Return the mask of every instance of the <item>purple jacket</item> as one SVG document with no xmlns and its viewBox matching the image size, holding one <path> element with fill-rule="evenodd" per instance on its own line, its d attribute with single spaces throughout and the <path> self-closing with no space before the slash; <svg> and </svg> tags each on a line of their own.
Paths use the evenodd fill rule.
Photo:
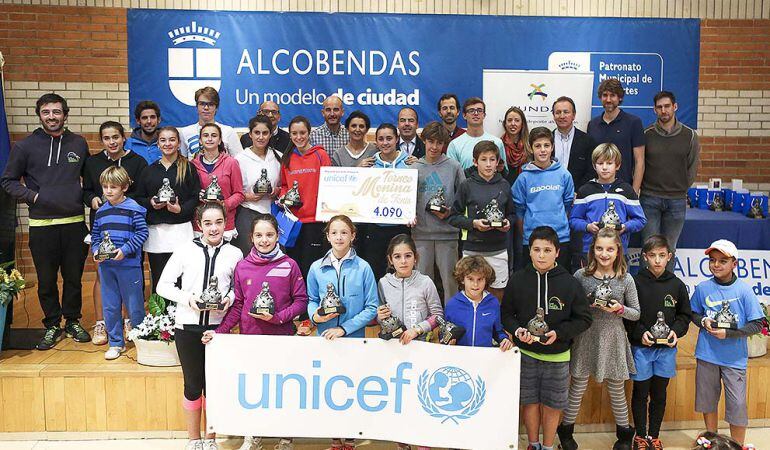
<svg viewBox="0 0 770 450">
<path fill-rule="evenodd" d="M 270 260 L 260 258 L 253 247 L 251 252 L 236 266 L 233 277 L 234 302 L 227 312 L 221 323 L 216 329 L 216 333 L 228 333 L 237 323 L 240 327 L 240 334 L 255 335 L 293 335 L 295 330 L 292 322 L 293 318 L 306 311 L 308 300 L 305 283 L 297 263 L 286 255 L 281 254 Z M 261 291 L 263 281 L 267 281 L 275 301 L 275 314 L 269 322 L 251 317 L 248 313 L 254 301 Z"/>
</svg>

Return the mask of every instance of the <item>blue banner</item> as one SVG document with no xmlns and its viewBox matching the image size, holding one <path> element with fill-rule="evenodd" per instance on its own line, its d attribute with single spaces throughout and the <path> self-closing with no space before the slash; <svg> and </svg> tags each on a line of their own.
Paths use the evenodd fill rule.
<svg viewBox="0 0 770 450">
<path fill-rule="evenodd" d="M 395 122 L 398 110 L 407 105 L 417 109 L 422 125 L 437 118 L 436 102 L 443 93 L 453 92 L 461 99 L 481 95 L 483 69 L 595 71 L 595 87 L 606 77 L 620 77 L 626 89 L 623 107 L 640 116 L 645 124 L 653 122 L 652 96 L 662 88 L 675 92 L 679 104 L 678 119 L 696 129 L 700 31 L 698 19 L 645 19 L 353 14 L 181 11 L 132 9 L 128 11 L 128 46 L 131 109 L 141 100 L 152 99 L 161 105 L 164 124 L 187 125 L 197 120 L 193 96 L 196 89 L 209 85 L 219 89 L 221 102 L 216 120 L 232 126 L 244 127 L 265 99 L 280 103 L 284 126 L 290 117 L 300 114 L 308 116 L 314 125 L 321 123 L 320 104 L 329 93 L 339 93 L 348 113 L 359 108 L 371 117 L 373 126 L 383 122 Z"/>
<path fill-rule="evenodd" d="M 4 171 L 8 161 L 11 147 L 6 112 L 5 114 L 4 91 L 2 88 L 4 85 L 2 74 L 0 72 L 0 173 L 1 175 Z"/>
</svg>

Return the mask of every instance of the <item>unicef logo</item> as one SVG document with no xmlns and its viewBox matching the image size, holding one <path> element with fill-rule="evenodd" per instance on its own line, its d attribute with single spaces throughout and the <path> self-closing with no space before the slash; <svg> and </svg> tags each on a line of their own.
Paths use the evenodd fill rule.
<svg viewBox="0 0 770 450">
<path fill-rule="evenodd" d="M 174 96 L 181 102 L 189 106 L 195 106 L 194 91 L 210 85 L 219 91 L 221 84 L 221 49 L 214 47 L 221 33 L 211 28 L 199 26 L 194 20 L 190 26 L 179 27 L 168 32 L 168 35 L 175 47 L 168 48 L 168 67 L 169 87 Z"/>
<path fill-rule="evenodd" d="M 467 372 L 457 367 L 445 366 L 431 373 L 426 370 L 420 376 L 418 383 L 418 394 L 423 410 L 431 416 L 440 419 L 442 423 L 450 420 L 459 425 L 459 420 L 468 419 L 477 413 L 484 404 L 486 391 L 485 384 L 481 377 L 477 377 L 475 382 Z"/>
</svg>

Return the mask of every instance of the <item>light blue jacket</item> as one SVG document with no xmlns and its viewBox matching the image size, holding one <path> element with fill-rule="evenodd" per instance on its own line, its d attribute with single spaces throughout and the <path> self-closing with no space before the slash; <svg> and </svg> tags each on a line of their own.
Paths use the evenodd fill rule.
<svg viewBox="0 0 770 450">
<path fill-rule="evenodd" d="M 365 328 L 368 323 L 375 318 L 379 301 L 376 281 L 372 270 L 368 263 L 356 255 L 355 250 L 351 249 L 351 256 L 342 261 L 339 275 L 331 262 L 331 250 L 322 258 L 314 262 L 310 267 L 307 278 L 308 314 L 311 319 L 319 307 L 321 298 L 326 292 L 328 282 L 333 285 L 337 294 L 346 308 L 346 312 L 340 316 L 327 322 L 317 324 L 319 335 L 328 328 L 341 327 L 346 331 L 345 337 L 365 337 Z"/>
<path fill-rule="evenodd" d="M 373 167 L 378 168 L 396 168 L 394 169 L 408 168 L 405 161 L 410 156 L 404 151 L 399 150 L 399 152 L 397 156 L 393 162 L 387 162 L 381 159 L 379 151 L 374 156 L 375 159 Z"/>
<path fill-rule="evenodd" d="M 568 219 L 568 214 L 574 199 L 574 186 L 571 174 L 556 160 L 547 169 L 541 169 L 533 163 L 529 163 L 523 167 L 522 173 L 518 176 L 511 190 L 517 215 L 523 218 L 524 234 L 523 238 L 525 245 L 528 245 L 529 237 L 532 231 L 539 226 L 549 226 L 557 232 L 560 242 L 564 243 L 570 241 L 570 231 Z"/>
</svg>

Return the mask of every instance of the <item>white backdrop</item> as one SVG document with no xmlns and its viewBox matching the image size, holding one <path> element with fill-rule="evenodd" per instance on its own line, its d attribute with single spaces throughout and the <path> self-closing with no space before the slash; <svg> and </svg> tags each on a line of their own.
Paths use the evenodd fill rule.
<svg viewBox="0 0 770 450">
<path fill-rule="evenodd" d="M 518 444 L 520 353 L 515 349 L 504 353 L 496 348 L 451 347 L 415 341 L 405 347 L 395 340 L 345 338 L 329 341 L 318 337 L 217 335 L 206 348 L 207 413 L 210 430 L 225 434 L 281 437 L 364 438 L 399 442 L 435 447 L 468 448 L 491 450 L 516 449 Z"/>
<path fill-rule="evenodd" d="M 576 108 L 575 127 L 585 131 L 590 118 L 593 87 L 593 72 L 583 72 L 543 71 L 483 70 L 483 97 L 486 107 L 485 131 L 498 136 L 503 134 L 504 113 L 512 106 L 517 106 L 523 110 L 526 116 L 529 129 L 539 126 L 544 126 L 550 129 L 556 128 L 551 111 L 553 102 L 561 96 L 569 96 L 575 102 Z"/>
</svg>

